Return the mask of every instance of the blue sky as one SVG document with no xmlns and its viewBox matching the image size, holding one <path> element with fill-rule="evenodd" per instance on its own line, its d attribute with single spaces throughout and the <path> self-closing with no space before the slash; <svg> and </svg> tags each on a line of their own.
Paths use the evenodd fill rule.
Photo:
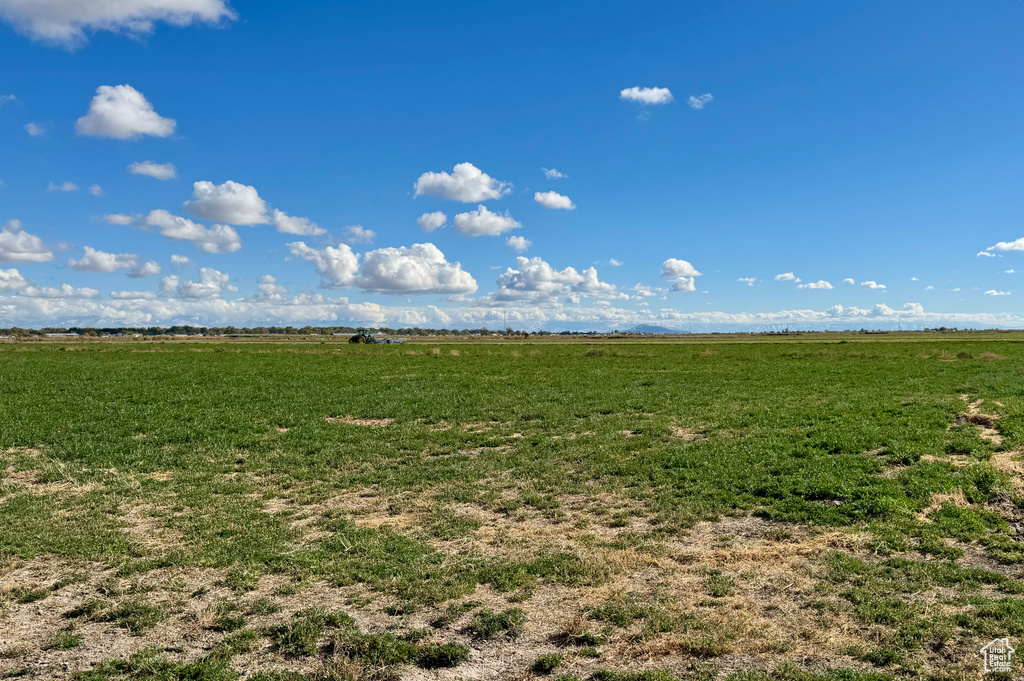
<svg viewBox="0 0 1024 681">
<path fill-rule="evenodd" d="M 628 328 L 637 324 L 701 328 L 1023 326 L 1017 282 L 1024 273 L 1024 131 L 1023 3 L 632 2 L 411 3 L 119 0 L 97 8 L 81 0 L 0 1 L 0 226 L 0 325 L 347 324 L 541 328 Z M 444 212 L 445 226 L 426 232 L 416 220 Z M 165 179 L 130 172 L 130 165 L 150 161 Z"/>
</svg>

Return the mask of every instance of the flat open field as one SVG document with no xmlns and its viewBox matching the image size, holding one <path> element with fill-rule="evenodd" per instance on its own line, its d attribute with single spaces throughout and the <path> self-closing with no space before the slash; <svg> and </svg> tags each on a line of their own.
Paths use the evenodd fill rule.
<svg viewBox="0 0 1024 681">
<path fill-rule="evenodd" d="M 860 338 L 662 343 L 426 343 L 392 346 L 303 343 L 54 342 L 0 344 L 0 678 L 196 680 L 520 679 L 803 681 L 903 678 L 970 679 L 983 677 L 980 647 L 998 636 L 1024 642 L 1024 461 L 1024 346 L 1019 337 L 991 335 L 943 340 Z"/>
</svg>

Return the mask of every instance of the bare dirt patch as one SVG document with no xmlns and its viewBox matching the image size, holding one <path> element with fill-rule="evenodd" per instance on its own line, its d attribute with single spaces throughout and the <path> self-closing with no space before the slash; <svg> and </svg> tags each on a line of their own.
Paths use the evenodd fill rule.
<svg viewBox="0 0 1024 681">
<path fill-rule="evenodd" d="M 333 424 L 338 424 L 355 425 L 373 428 L 381 428 L 389 426 L 394 423 L 394 418 L 359 418 L 348 415 L 338 417 L 325 417 L 326 422 Z"/>
<path fill-rule="evenodd" d="M 676 425 L 670 425 L 669 427 L 673 438 L 674 438 L 689 442 L 706 440 L 707 439 L 705 435 L 692 429 L 683 427 Z"/>
</svg>

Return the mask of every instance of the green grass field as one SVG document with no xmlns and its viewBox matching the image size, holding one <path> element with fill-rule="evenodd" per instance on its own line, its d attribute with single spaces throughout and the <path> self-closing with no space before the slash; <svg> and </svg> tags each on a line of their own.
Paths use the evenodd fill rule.
<svg viewBox="0 0 1024 681">
<path fill-rule="evenodd" d="M 0 351 L 0 678 L 296 681 L 304 679 L 551 679 L 788 681 L 982 678 L 980 647 L 997 636 L 1024 642 L 1024 461 L 1024 346 L 1018 335 L 940 340 L 816 339 L 667 343 L 436 343 L 363 347 L 336 343 L 133 342 L 5 343 Z"/>
</svg>

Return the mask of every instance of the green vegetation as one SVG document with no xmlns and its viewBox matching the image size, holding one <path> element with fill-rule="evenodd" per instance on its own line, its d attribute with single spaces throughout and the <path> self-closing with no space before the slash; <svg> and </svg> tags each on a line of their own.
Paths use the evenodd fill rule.
<svg viewBox="0 0 1024 681">
<path fill-rule="evenodd" d="M 997 636 L 1024 637 L 1024 508 L 1017 450 L 1024 448 L 1024 343 L 995 333 L 972 336 L 893 336 L 899 342 L 852 334 L 835 344 L 809 336 L 640 343 L 503 342 L 360 347 L 330 342 L 34 342 L 0 344 L 0 572 L 37 561 L 62 561 L 45 583 L 18 583 L 0 593 L 0 613 L 59 607 L 74 630 L 51 630 L 33 649 L 67 650 L 85 627 L 106 621 L 143 638 L 158 624 L 197 623 L 219 646 L 185 661 L 152 651 L 87 670 L 82 679 L 230 679 L 230 660 L 246 645 L 294 660 L 334 660 L 323 678 L 345 678 L 339 659 L 363 667 L 451 667 L 493 647 L 529 640 L 541 594 L 579 592 L 565 616 L 585 624 L 559 639 L 566 667 L 583 678 L 655 680 L 661 672 L 600 671 L 613 662 L 589 656 L 635 646 L 711 666 L 752 643 L 732 613 L 789 619 L 770 652 L 786 663 L 842 617 L 860 627 L 842 649 L 819 651 L 837 671 L 814 675 L 785 665 L 782 681 L 861 680 L 927 676 Z M 720 556 L 760 552 L 770 561 L 803 555 L 796 615 L 764 596 L 765 574 L 755 579 Z M 348 614 L 365 606 L 389 624 L 362 631 Z M 166 586 L 185 569 L 211 575 L 202 586 Z M 647 570 L 636 592 L 612 589 L 618 579 Z M 345 590 L 347 600 L 317 601 L 323 590 Z M 670 575 L 688 574 L 684 594 Z M 740 529 L 710 533 L 707 522 Z M 730 681 L 762 679 L 743 672 Z M 10 670 L 26 667 L 14 653 Z M 409 627 L 430 625 L 430 637 Z"/>
</svg>

